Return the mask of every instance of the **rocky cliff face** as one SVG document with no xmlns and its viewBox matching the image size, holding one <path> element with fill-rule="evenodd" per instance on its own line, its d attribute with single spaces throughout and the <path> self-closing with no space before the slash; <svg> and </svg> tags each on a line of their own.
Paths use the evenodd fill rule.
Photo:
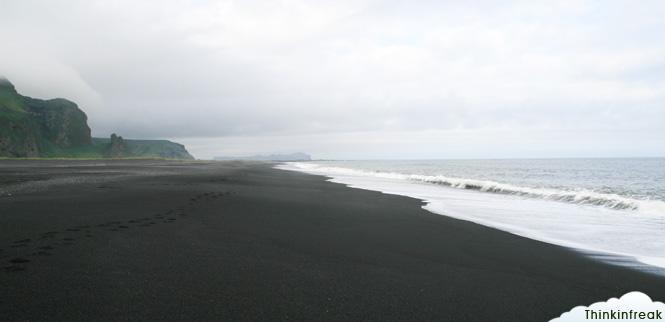
<svg viewBox="0 0 665 322">
<path fill-rule="evenodd" d="M 111 135 L 110 142 L 106 145 L 108 146 L 107 150 L 104 154 L 105 157 L 115 158 L 119 158 L 128 156 L 128 149 L 126 145 L 122 136 L 117 136 L 115 133 Z"/>
<path fill-rule="evenodd" d="M 180 144 L 166 140 L 143 140 L 125 139 L 120 136 L 113 134 L 110 139 L 106 138 L 93 138 L 93 145 L 99 147 L 103 150 L 103 156 L 109 158 L 158 158 L 175 159 L 192 160 L 194 159 L 188 152 L 184 146 Z"/>
<path fill-rule="evenodd" d="M 87 123 L 87 117 L 85 113 L 79 109 L 76 104 L 64 99 L 55 99 L 46 101 L 37 99 L 25 98 L 26 106 L 28 110 L 37 120 L 42 127 L 42 132 L 48 140 L 57 146 L 65 148 L 87 145 L 91 144 L 91 131 Z"/>
<path fill-rule="evenodd" d="M 65 99 L 40 100 L 20 95 L 12 84 L 4 78 L 0 77 L 0 157 L 40 157 L 101 158 L 151 158 L 194 159 L 187 151 L 183 145 L 165 140 L 126 140 L 114 133 L 110 139 L 91 138 L 91 131 L 87 123 L 87 115 L 74 103 Z"/>
<path fill-rule="evenodd" d="M 34 157 L 56 155 L 63 149 L 75 148 L 90 145 L 92 141 L 85 113 L 79 109 L 75 103 L 64 99 L 40 100 L 20 95 L 8 80 L 0 77 L 0 157 Z"/>
</svg>

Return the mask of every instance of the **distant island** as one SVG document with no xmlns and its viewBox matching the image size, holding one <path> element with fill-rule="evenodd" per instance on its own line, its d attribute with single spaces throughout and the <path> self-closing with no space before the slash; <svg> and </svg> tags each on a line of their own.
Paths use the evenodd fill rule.
<svg viewBox="0 0 665 322">
<path fill-rule="evenodd" d="M 258 155 L 234 157 L 220 156 L 213 158 L 216 160 L 241 160 L 264 161 L 311 161 L 311 156 L 307 154 L 298 152 L 297 153 L 285 154 Z"/>
<path fill-rule="evenodd" d="M 91 138 L 91 130 L 87 123 L 87 116 L 75 103 L 65 99 L 59 98 L 47 100 L 37 99 L 21 95 L 17 92 L 13 84 L 4 78 L 0 76 L 0 157 L 19 158 L 148 158 L 193 159 L 183 145 L 165 140 L 130 140 L 114 134 L 109 138 Z"/>
</svg>

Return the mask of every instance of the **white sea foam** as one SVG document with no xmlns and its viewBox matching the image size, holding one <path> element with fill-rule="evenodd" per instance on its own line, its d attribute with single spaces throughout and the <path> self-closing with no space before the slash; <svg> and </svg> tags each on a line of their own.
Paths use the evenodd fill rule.
<svg viewBox="0 0 665 322">
<path fill-rule="evenodd" d="M 454 188 L 528 197 L 565 202 L 576 204 L 601 206 L 613 209 L 624 210 L 638 210 L 643 213 L 658 215 L 665 215 L 665 202 L 658 200 L 649 200 L 629 198 L 615 194 L 601 193 L 585 189 L 565 190 L 523 187 L 486 180 L 480 180 L 450 177 L 441 175 L 428 175 L 406 174 L 390 172 L 374 172 L 348 168 L 323 166 L 312 163 L 290 163 L 289 166 L 294 170 L 330 175 L 372 177 L 401 180 L 406 180 L 440 185 Z"/>
<path fill-rule="evenodd" d="M 661 273 L 665 267 L 665 208 L 660 200 L 639 200 L 616 195 L 599 193 L 587 190 L 569 191 L 521 187 L 496 182 L 444 177 L 407 174 L 391 172 L 376 172 L 311 163 L 286 163 L 277 168 L 329 176 L 333 182 L 343 183 L 352 187 L 414 197 L 426 201 L 425 209 L 438 214 L 471 221 L 532 239 L 578 249 L 599 259 L 617 264 L 643 268 Z"/>
</svg>

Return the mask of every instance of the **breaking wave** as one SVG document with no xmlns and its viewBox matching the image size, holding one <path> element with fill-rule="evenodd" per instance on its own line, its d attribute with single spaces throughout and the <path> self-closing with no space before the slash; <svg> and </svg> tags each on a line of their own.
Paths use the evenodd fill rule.
<svg viewBox="0 0 665 322">
<path fill-rule="evenodd" d="M 339 167 L 322 166 L 310 163 L 291 163 L 290 165 L 305 171 L 315 171 L 324 174 L 347 176 L 359 176 L 412 181 L 423 183 L 439 185 L 458 189 L 475 190 L 481 192 L 493 193 L 556 201 L 582 205 L 599 206 L 617 210 L 625 210 L 638 211 L 650 214 L 665 214 L 665 202 L 658 200 L 637 199 L 619 195 L 592 191 L 587 189 L 565 190 L 546 188 L 525 187 L 491 181 L 443 176 L 444 175 L 423 175 L 361 170 Z"/>
</svg>

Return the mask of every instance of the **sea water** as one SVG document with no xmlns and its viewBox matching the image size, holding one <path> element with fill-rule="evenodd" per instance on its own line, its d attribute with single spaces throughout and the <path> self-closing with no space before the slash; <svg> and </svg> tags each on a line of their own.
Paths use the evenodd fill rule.
<svg viewBox="0 0 665 322">
<path fill-rule="evenodd" d="M 573 248 L 601 260 L 660 273 L 665 272 L 665 158 L 632 158 L 628 159 L 534 159 L 512 160 L 429 160 L 407 161 L 328 161 L 282 163 L 278 168 L 328 176 L 333 181 L 354 187 L 419 198 L 426 202 L 425 209 L 438 214 L 471 221 L 533 239 Z"/>
</svg>

